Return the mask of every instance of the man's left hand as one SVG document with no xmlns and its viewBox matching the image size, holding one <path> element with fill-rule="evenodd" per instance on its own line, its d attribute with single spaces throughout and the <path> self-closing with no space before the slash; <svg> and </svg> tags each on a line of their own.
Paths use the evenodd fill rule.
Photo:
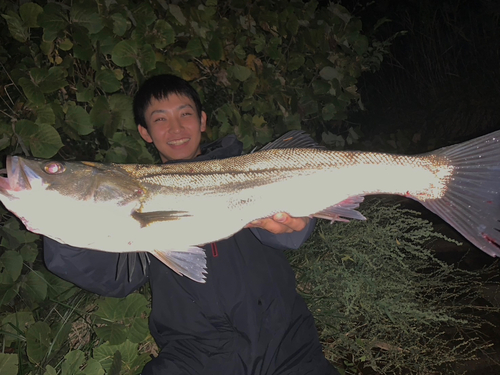
<svg viewBox="0 0 500 375">
<path fill-rule="evenodd" d="M 245 227 L 250 228 L 261 228 L 275 234 L 290 233 L 303 230 L 307 225 L 311 219 L 308 217 L 302 217 L 296 218 L 289 215 L 285 213 L 277 213 L 271 217 L 262 219 L 256 220 L 252 222 Z"/>
</svg>

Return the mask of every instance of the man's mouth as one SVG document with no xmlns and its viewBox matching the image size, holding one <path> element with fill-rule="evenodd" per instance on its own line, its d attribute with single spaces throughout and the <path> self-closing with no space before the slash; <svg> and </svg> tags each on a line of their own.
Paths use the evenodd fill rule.
<svg viewBox="0 0 500 375">
<path fill-rule="evenodd" d="M 191 139 L 189 138 L 185 138 L 181 139 L 173 140 L 166 143 L 169 145 L 174 146 L 178 146 L 182 145 L 186 143 Z"/>
</svg>

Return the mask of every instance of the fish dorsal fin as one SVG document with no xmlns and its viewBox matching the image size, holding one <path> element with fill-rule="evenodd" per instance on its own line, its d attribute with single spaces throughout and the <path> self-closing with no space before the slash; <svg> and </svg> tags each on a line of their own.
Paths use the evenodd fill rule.
<svg viewBox="0 0 500 375">
<path fill-rule="evenodd" d="M 145 212 L 143 213 L 135 211 L 130 215 L 140 223 L 141 227 L 146 227 L 153 223 L 157 222 L 177 220 L 181 219 L 183 217 L 188 217 L 192 216 L 186 211 L 178 211 L 172 210 L 174 211 L 161 211 Z"/>
<path fill-rule="evenodd" d="M 295 148 L 323 148 L 306 133 L 302 130 L 294 130 L 288 132 L 280 137 L 274 141 L 269 143 L 262 147 L 259 151 L 263 151 L 272 149 Z"/>
<path fill-rule="evenodd" d="M 366 220 L 366 218 L 359 212 L 355 210 L 364 199 L 364 196 L 354 196 L 345 200 L 312 215 L 311 216 L 323 219 L 331 220 L 331 222 L 338 221 L 349 222 L 349 219 Z"/>
</svg>

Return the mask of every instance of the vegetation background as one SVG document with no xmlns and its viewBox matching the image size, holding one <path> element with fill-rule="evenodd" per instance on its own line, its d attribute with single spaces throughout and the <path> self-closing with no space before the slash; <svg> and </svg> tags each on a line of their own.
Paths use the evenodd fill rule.
<svg viewBox="0 0 500 375">
<path fill-rule="evenodd" d="M 207 141 L 235 132 L 248 150 L 266 143 L 287 130 L 303 128 L 328 147 L 339 149 L 355 148 L 382 151 L 419 152 L 498 129 L 498 19 L 500 10 L 492 1 L 389 1 L 380 2 L 346 1 L 341 4 L 310 1 L 204 1 L 65 0 L 8 2 L 0 4 L 0 155 L 20 154 L 65 160 L 93 160 L 105 162 L 152 163 L 159 159 L 138 137 L 131 112 L 131 97 L 144 78 L 161 73 L 175 73 L 191 81 L 199 92 L 210 116 Z M 499 303 L 495 298 L 497 270 L 490 258 L 473 263 L 440 260 L 430 248 L 456 242 L 434 231 L 432 225 L 392 200 L 372 200 L 363 207 L 369 222 L 321 226 L 303 250 L 289 254 L 296 271 L 300 289 L 314 313 L 327 357 L 346 374 L 393 373 L 425 374 L 462 372 L 474 357 L 494 370 L 495 336 Z M 0 207 L 0 308 L 1 334 L 0 373 L 5 374 L 137 374 L 157 349 L 148 331 L 149 294 L 147 288 L 124 299 L 101 298 L 86 292 L 50 274 L 43 266 L 39 237 L 26 231 L 16 218 Z"/>
</svg>

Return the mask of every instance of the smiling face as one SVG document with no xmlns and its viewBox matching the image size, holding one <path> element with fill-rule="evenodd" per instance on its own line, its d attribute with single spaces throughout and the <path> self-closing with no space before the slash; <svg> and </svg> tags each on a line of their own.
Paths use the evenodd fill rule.
<svg viewBox="0 0 500 375">
<path fill-rule="evenodd" d="M 202 111 L 201 118 L 197 114 L 196 107 L 194 103 L 189 97 L 175 94 L 171 94 L 167 97 L 159 100 L 154 98 L 151 99 L 150 105 L 146 108 L 145 117 L 147 128 L 138 124 L 138 130 L 143 139 L 149 143 L 153 143 L 159 152 L 161 159 L 164 163 L 173 160 L 184 160 L 193 159 L 201 153 L 200 149 L 201 133 L 206 130 L 206 113 Z"/>
</svg>

